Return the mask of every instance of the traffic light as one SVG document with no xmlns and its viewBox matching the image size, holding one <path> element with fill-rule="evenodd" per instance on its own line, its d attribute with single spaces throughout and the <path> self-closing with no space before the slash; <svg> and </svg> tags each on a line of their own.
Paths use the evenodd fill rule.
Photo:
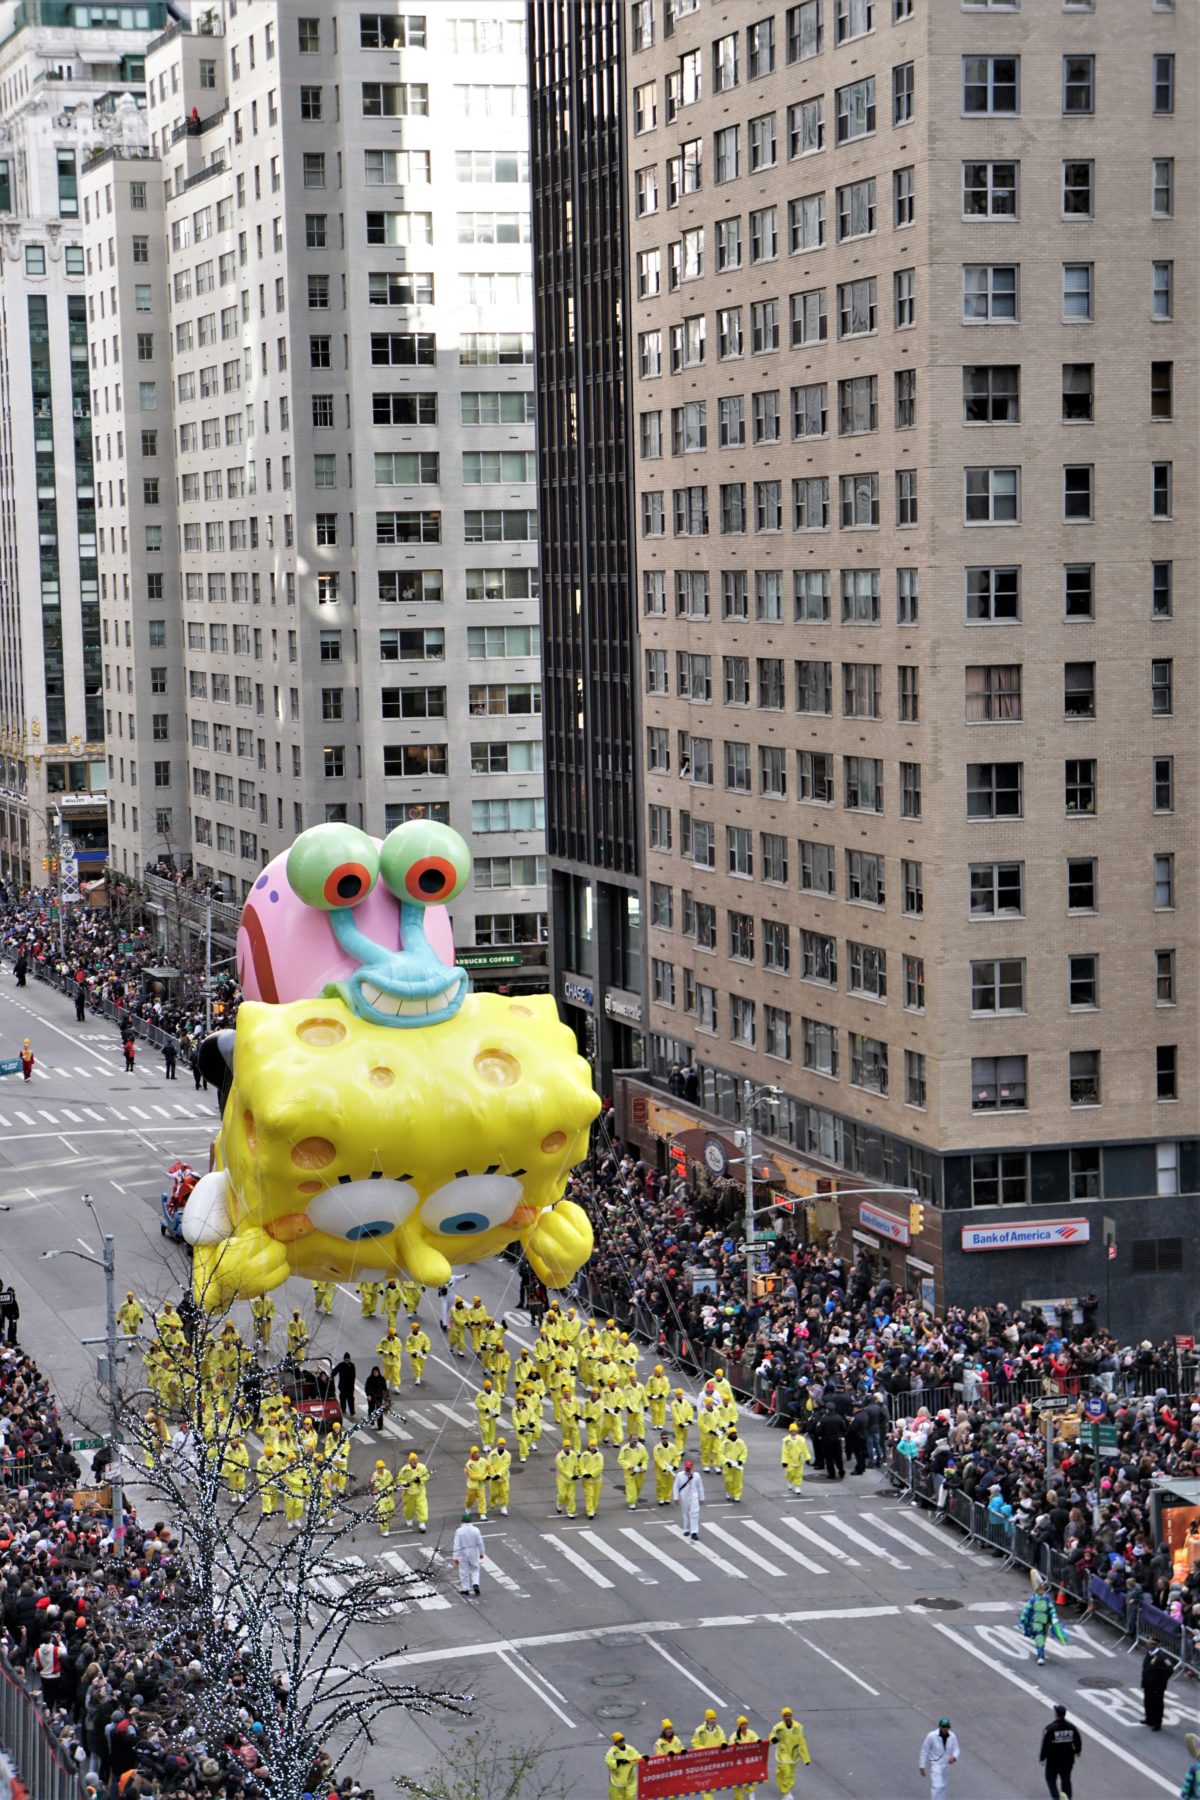
<svg viewBox="0 0 1200 1800">
<path fill-rule="evenodd" d="M 922 1232 L 924 1224 L 924 1206 L 918 1202 L 910 1202 L 909 1211 L 909 1224 L 910 1234 L 915 1237 Z"/>
</svg>

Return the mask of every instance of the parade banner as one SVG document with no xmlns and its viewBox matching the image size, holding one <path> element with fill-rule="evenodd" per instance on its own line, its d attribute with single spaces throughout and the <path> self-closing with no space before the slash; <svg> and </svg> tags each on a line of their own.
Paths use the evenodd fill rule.
<svg viewBox="0 0 1200 1800">
<path fill-rule="evenodd" d="M 680 1755 L 644 1757 L 637 1765 L 637 1800 L 660 1800 L 765 1781 L 768 1774 L 768 1742 L 760 1742 L 692 1750 Z"/>
</svg>

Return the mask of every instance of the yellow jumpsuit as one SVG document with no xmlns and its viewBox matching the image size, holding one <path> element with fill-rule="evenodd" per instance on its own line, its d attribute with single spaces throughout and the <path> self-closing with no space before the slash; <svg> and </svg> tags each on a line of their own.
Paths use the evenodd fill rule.
<svg viewBox="0 0 1200 1800">
<path fill-rule="evenodd" d="M 473 1302 L 467 1310 L 467 1323 L 473 1351 L 478 1355 L 484 1329 L 490 1319 L 486 1308 L 481 1301 Z"/>
<path fill-rule="evenodd" d="M 673 1732 L 670 1737 L 662 1736 L 656 1741 L 653 1754 L 657 1756 L 672 1756 L 686 1754 L 687 1747 L 678 1735 Z"/>
<path fill-rule="evenodd" d="M 538 1377 L 538 1368 L 526 1351 L 522 1350 L 513 1369 L 514 1392 L 519 1393 L 533 1383 Z"/>
<path fill-rule="evenodd" d="M 795 1719 L 789 1726 L 781 1718 L 772 1729 L 768 1740 L 776 1749 L 775 1777 L 777 1790 L 780 1795 L 790 1795 L 794 1790 L 796 1762 L 812 1763 L 803 1729 Z"/>
<path fill-rule="evenodd" d="M 400 1284 L 401 1301 L 407 1313 L 411 1315 L 417 1312 L 421 1297 L 421 1288 L 419 1283 L 409 1280 L 402 1280 Z"/>
<path fill-rule="evenodd" d="M 748 1447 L 745 1440 L 738 1437 L 730 1439 L 718 1446 L 720 1465 L 727 1497 L 734 1502 L 740 1502 L 743 1494 L 744 1473 L 748 1452 Z"/>
<path fill-rule="evenodd" d="M 653 1454 L 656 1483 L 656 1499 L 659 1505 L 667 1505 L 671 1503 L 674 1474 L 680 1466 L 681 1452 L 673 1442 L 664 1443 L 660 1442 L 655 1445 Z"/>
<path fill-rule="evenodd" d="M 666 1423 L 666 1410 L 670 1392 L 670 1385 L 665 1375 L 654 1374 L 644 1384 L 650 1411 L 651 1422 L 655 1429 L 662 1429 Z"/>
<path fill-rule="evenodd" d="M 378 1283 L 371 1281 L 358 1283 L 357 1289 L 360 1299 L 362 1318 L 374 1318 L 378 1306 L 380 1289 Z"/>
<path fill-rule="evenodd" d="M 595 1517 L 600 1497 L 604 1466 L 603 1454 L 598 1447 L 588 1447 L 578 1455 L 578 1468 L 582 1481 L 584 1508 L 588 1519 Z"/>
<path fill-rule="evenodd" d="M 691 1401 L 685 1398 L 677 1398 L 671 1405 L 671 1415 L 675 1436 L 676 1445 L 681 1455 L 686 1446 L 689 1430 L 695 1418 L 695 1410 Z"/>
<path fill-rule="evenodd" d="M 496 1389 L 501 1395 L 506 1394 L 512 1361 L 511 1355 L 506 1346 L 495 1351 L 491 1357 L 490 1372 Z"/>
<path fill-rule="evenodd" d="M 514 1402 L 512 1412 L 513 1424 L 517 1438 L 518 1459 L 521 1464 L 525 1463 L 533 1447 L 535 1424 L 540 1424 L 540 1418 L 535 1417 L 535 1409 L 530 1398 L 522 1396 Z"/>
<path fill-rule="evenodd" d="M 408 1353 L 412 1368 L 415 1385 L 422 1385 L 423 1370 L 430 1352 L 430 1341 L 428 1335 L 422 1330 L 414 1328 L 410 1330 L 408 1337 L 404 1341 L 404 1346 Z"/>
<path fill-rule="evenodd" d="M 288 1321 L 286 1335 L 288 1352 L 294 1359 L 299 1360 L 303 1357 L 308 1341 L 308 1329 L 304 1319 L 294 1312 Z"/>
<path fill-rule="evenodd" d="M 400 1388 L 402 1379 L 402 1366 L 403 1342 L 397 1335 L 390 1333 L 380 1340 L 375 1350 L 380 1359 L 385 1379 L 390 1390 L 396 1391 Z"/>
<path fill-rule="evenodd" d="M 634 1800 L 637 1792 L 637 1765 L 641 1758 L 640 1753 L 627 1744 L 612 1745 L 604 1757 L 609 1776 L 608 1787 L 608 1800 Z"/>
<path fill-rule="evenodd" d="M 382 1289 L 381 1298 L 382 1308 L 389 1327 L 394 1327 L 402 1301 L 401 1289 L 394 1281 L 389 1281 Z"/>
<path fill-rule="evenodd" d="M 311 1489 L 311 1477 L 308 1468 L 296 1460 L 286 1466 L 283 1476 L 285 1518 L 289 1526 L 301 1524 L 304 1520 L 305 1508 Z"/>
<path fill-rule="evenodd" d="M 403 1464 L 396 1474 L 396 1484 L 401 1490 L 405 1523 L 410 1526 L 414 1525 L 422 1532 L 428 1521 L 428 1508 L 427 1485 L 429 1478 L 429 1468 L 420 1460 L 415 1465 L 410 1462 Z"/>
<path fill-rule="evenodd" d="M 497 1430 L 496 1420 L 501 1409 L 500 1395 L 493 1390 L 483 1389 L 475 1398 L 475 1405 L 479 1420 L 479 1427 L 483 1446 L 488 1449 L 494 1444 Z"/>
<path fill-rule="evenodd" d="M 580 1405 L 573 1395 L 565 1394 L 560 1397 L 559 1406 L 559 1422 L 561 1426 L 564 1442 L 577 1451 L 580 1446 L 580 1432 L 579 1423 Z"/>
<path fill-rule="evenodd" d="M 319 1315 L 332 1316 L 335 1290 L 335 1283 L 330 1280 L 314 1280 L 312 1284 L 314 1304 L 314 1312 Z"/>
<path fill-rule="evenodd" d="M 806 1464 L 812 1460 L 812 1454 L 809 1448 L 807 1438 L 801 1433 L 789 1433 L 783 1440 L 781 1448 L 781 1461 L 789 1488 L 796 1493 L 801 1493 Z"/>
<path fill-rule="evenodd" d="M 133 1298 L 124 1301 L 118 1311 L 118 1321 L 123 1332 L 130 1336 L 136 1336 L 144 1318 L 144 1311 L 137 1299 Z"/>
<path fill-rule="evenodd" d="M 490 1449 L 487 1461 L 489 1474 L 488 1491 L 489 1505 L 502 1515 L 507 1514 L 510 1491 L 511 1452 L 498 1444 Z"/>
<path fill-rule="evenodd" d="M 274 1302 L 268 1294 L 252 1298 L 251 1304 L 255 1341 L 264 1347 L 269 1345 L 276 1310 Z"/>
<path fill-rule="evenodd" d="M 556 1483 L 556 1510 L 561 1513 L 565 1511 L 568 1517 L 575 1518 L 577 1509 L 578 1457 L 574 1448 L 564 1444 L 555 1457 Z"/>
<path fill-rule="evenodd" d="M 286 1459 L 275 1449 L 265 1449 L 257 1461 L 256 1471 L 262 1516 L 266 1518 L 274 1514 L 278 1506 L 280 1495 L 280 1482 Z"/>
<path fill-rule="evenodd" d="M 624 1472 L 624 1485 L 626 1502 L 631 1510 L 635 1508 L 640 1496 L 648 1468 L 648 1456 L 645 1444 L 626 1443 L 618 1453 L 618 1462 Z"/>
<path fill-rule="evenodd" d="M 730 1744 L 746 1745 L 756 1743 L 760 1741 L 756 1733 L 747 1728 L 737 1728 L 728 1740 Z M 733 1790 L 733 1800 L 748 1800 L 757 1791 L 758 1783 L 753 1783 L 742 1786 L 735 1786 Z"/>
<path fill-rule="evenodd" d="M 386 1468 L 376 1468 L 372 1478 L 372 1487 L 375 1497 L 377 1514 L 382 1536 L 388 1536 L 396 1505 L 395 1488 L 396 1484 L 395 1476 Z"/>
<path fill-rule="evenodd" d="M 461 1356 L 465 1355 L 466 1333 L 468 1318 L 467 1309 L 464 1302 L 456 1300 L 450 1311 L 448 1326 L 448 1342 L 452 1353 Z"/>
<path fill-rule="evenodd" d="M 715 1406 L 702 1403 L 700 1407 L 697 1420 L 699 1432 L 702 1469 L 706 1471 L 717 1465 L 718 1443 L 721 1423 L 719 1414 Z"/>
<path fill-rule="evenodd" d="M 231 1493 L 238 1495 L 245 1495 L 249 1465 L 249 1455 L 245 1442 L 230 1439 L 226 1444 L 223 1452 L 221 1470 L 223 1476 L 228 1482 Z"/>
<path fill-rule="evenodd" d="M 488 1460 L 482 1456 L 476 1457 L 468 1457 L 465 1467 L 466 1492 L 465 1497 L 465 1508 L 468 1512 L 474 1508 L 480 1520 L 487 1520 L 487 1494 L 489 1467 Z"/>
<path fill-rule="evenodd" d="M 603 1423 L 602 1432 L 603 1440 L 619 1446 L 625 1441 L 623 1391 L 615 1381 L 610 1380 L 609 1385 L 603 1390 Z"/>
<path fill-rule="evenodd" d="M 331 1503 L 339 1496 L 344 1495 L 347 1486 L 350 1448 L 350 1439 L 345 1433 L 334 1432 L 326 1445 L 326 1458 L 324 1480 L 327 1497 Z"/>
<path fill-rule="evenodd" d="M 727 1741 L 723 1729 L 716 1723 L 710 1724 L 703 1723 L 694 1730 L 691 1739 L 691 1748 L 706 1748 L 723 1746 Z M 704 1790 L 700 1800 L 714 1800 L 713 1790 Z"/>
<path fill-rule="evenodd" d="M 623 1399 L 626 1416 L 626 1427 L 628 1434 L 644 1438 L 645 1428 L 646 1392 L 641 1383 L 635 1379 L 623 1390 Z"/>
</svg>

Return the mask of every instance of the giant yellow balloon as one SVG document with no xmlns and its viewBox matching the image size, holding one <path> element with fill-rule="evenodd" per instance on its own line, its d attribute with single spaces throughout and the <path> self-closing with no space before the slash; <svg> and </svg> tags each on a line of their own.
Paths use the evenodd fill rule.
<svg viewBox="0 0 1200 1800">
<path fill-rule="evenodd" d="M 563 1287 L 592 1253 L 592 1229 L 582 1208 L 561 1199 L 570 1168 L 586 1154 L 589 1126 L 599 1109 L 589 1069 L 549 997 L 469 993 L 466 972 L 448 965 L 424 936 L 424 908 L 454 897 L 467 878 L 470 858 L 458 833 L 424 822 L 399 828 L 382 844 L 347 826 L 320 826 L 304 834 L 268 872 L 265 903 L 287 902 L 250 926 L 260 968 L 272 970 L 273 999 L 290 973 L 286 913 L 306 906 L 328 915 L 333 961 L 321 991 L 297 1000 L 246 1000 L 238 1013 L 233 1065 L 212 1171 L 196 1186 L 184 1213 L 183 1234 L 194 1247 L 194 1292 L 209 1309 L 266 1292 L 296 1273 L 311 1280 L 406 1272 L 427 1287 L 446 1284 L 455 1265 L 479 1260 L 517 1241 L 546 1285 Z M 350 916 L 374 891 L 381 875 L 395 899 L 395 927 L 387 925 L 378 896 L 371 937 Z M 303 926 L 318 960 L 325 956 L 319 925 L 309 918 Z M 278 942 L 265 935 L 279 920 Z"/>
</svg>

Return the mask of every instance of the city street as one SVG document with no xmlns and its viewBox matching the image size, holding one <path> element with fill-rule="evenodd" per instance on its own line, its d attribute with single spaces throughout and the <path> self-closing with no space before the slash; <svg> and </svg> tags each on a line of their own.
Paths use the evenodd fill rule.
<svg viewBox="0 0 1200 1800">
<path fill-rule="evenodd" d="M 482 1596 L 463 1601 L 447 1559 L 463 1496 L 462 1463 L 477 1435 L 473 1399 L 481 1378 L 473 1361 L 451 1357 L 429 1296 L 420 1312 L 434 1345 L 423 1388 L 402 1390 L 406 1419 L 356 1433 L 353 1476 L 416 1448 L 431 1467 L 429 1536 L 360 1534 L 355 1553 L 398 1573 L 430 1567 L 414 1598 L 355 1642 L 364 1653 L 388 1649 L 404 1676 L 473 1694 L 473 1718 L 463 1723 L 395 1717 L 363 1766 L 382 1797 L 394 1772 L 428 1769 L 444 1744 L 473 1730 L 512 1742 L 550 1740 L 565 1763 L 567 1790 L 588 1800 L 605 1792 L 602 1757 L 614 1728 L 647 1752 L 668 1715 L 686 1741 L 708 1705 L 728 1731 L 740 1711 L 762 1735 L 789 1703 L 806 1729 L 814 1766 L 798 1773 L 798 1794 L 919 1796 L 917 1752 L 925 1732 L 947 1713 L 963 1747 L 949 1790 L 965 1800 L 1003 1800 L 1045 1792 L 1036 1750 L 1052 1702 L 1065 1700 L 1085 1739 L 1075 1792 L 1093 1800 L 1176 1793 L 1188 1760 L 1182 1736 L 1200 1721 L 1200 1700 L 1189 1685 L 1172 1683 L 1161 1737 L 1140 1725 L 1139 1663 L 1102 1625 L 1075 1628 L 1040 1671 L 1015 1625 L 1028 1581 L 970 1550 L 947 1528 L 891 1497 L 874 1472 L 836 1485 L 811 1475 L 797 1500 L 782 1482 L 779 1433 L 747 1417 L 749 1456 L 744 1503 L 726 1502 L 718 1476 L 708 1476 L 699 1543 L 683 1540 L 673 1509 L 654 1504 L 652 1476 L 636 1513 L 627 1510 L 611 1447 L 598 1519 L 569 1521 L 554 1512 L 552 1459 L 560 1438 L 548 1415 L 539 1453 L 514 1471 L 511 1515 L 487 1522 Z M 33 983 L 18 993 L 6 968 L 0 988 L 0 1043 L 11 1057 L 28 1035 L 39 1060 L 33 1079 L 0 1082 L 3 1278 L 17 1287 L 23 1341 L 83 1427 L 101 1420 L 83 1339 L 103 1332 L 103 1277 L 75 1260 L 40 1261 L 45 1248 L 100 1248 L 79 1194 L 90 1191 L 117 1243 L 118 1283 L 153 1301 L 177 1292 L 188 1268 L 184 1251 L 159 1237 L 161 1171 L 177 1155 L 205 1167 L 216 1097 L 196 1092 L 186 1067 L 168 1084 L 160 1054 L 141 1044 L 136 1071 L 124 1075 L 115 1027 L 94 1019 L 77 1027 L 67 1000 Z M 316 1354 L 353 1353 L 362 1383 L 386 1321 L 365 1322 L 350 1288 L 313 1333 Z M 511 1265 L 492 1263 L 455 1290 L 508 1314 L 515 1346 L 532 1342 Z M 279 1307 L 300 1303 L 311 1320 L 310 1289 L 278 1292 Z M 514 1451 L 509 1392 L 501 1424 Z M 249 1338 L 248 1306 L 234 1315 Z"/>
</svg>

